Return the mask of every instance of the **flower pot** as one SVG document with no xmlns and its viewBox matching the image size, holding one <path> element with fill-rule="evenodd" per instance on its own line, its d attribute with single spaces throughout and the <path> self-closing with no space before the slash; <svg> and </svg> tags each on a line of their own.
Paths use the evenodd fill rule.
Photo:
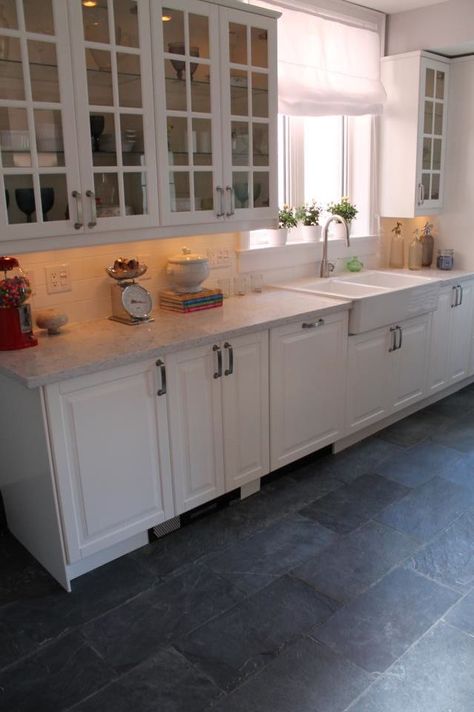
<svg viewBox="0 0 474 712">
<path fill-rule="evenodd" d="M 334 239 L 345 239 L 345 229 L 343 223 L 333 221 L 330 225 L 330 236 Z M 349 236 L 351 232 L 351 222 L 347 220 L 348 231 L 349 229 Z"/>
<path fill-rule="evenodd" d="M 273 246 L 283 246 L 287 243 L 288 233 L 288 228 L 280 228 L 275 230 L 273 234 Z"/>
<path fill-rule="evenodd" d="M 305 226 L 307 225 L 299 225 L 299 235 L 302 241 L 307 242 L 316 242 L 320 240 L 321 234 L 321 226 L 317 225 Z"/>
</svg>

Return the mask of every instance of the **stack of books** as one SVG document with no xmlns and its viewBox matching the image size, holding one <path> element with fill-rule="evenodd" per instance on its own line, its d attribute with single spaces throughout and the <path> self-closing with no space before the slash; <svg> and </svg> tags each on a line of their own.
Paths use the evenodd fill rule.
<svg viewBox="0 0 474 712">
<path fill-rule="evenodd" d="M 171 290 L 164 290 L 159 293 L 160 304 L 160 308 L 163 309 L 184 313 L 206 310 L 222 306 L 223 302 L 223 295 L 221 290 L 217 289 L 202 289 L 200 292 L 194 293 L 177 294 Z"/>
</svg>

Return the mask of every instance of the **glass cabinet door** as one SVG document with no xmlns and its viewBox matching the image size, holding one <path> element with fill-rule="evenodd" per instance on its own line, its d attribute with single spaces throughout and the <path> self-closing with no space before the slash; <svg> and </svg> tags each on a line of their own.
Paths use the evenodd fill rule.
<svg viewBox="0 0 474 712">
<path fill-rule="evenodd" d="M 223 217 L 223 193 L 221 177 L 219 74 L 217 6 L 190 0 L 170 0 L 172 1 L 152 4 L 153 41 L 156 47 L 155 57 L 158 86 L 156 107 L 159 139 L 159 156 L 166 169 L 159 168 L 160 192 L 163 199 L 164 224 L 184 224 L 192 222 L 209 222 Z"/>
<path fill-rule="evenodd" d="M 226 202 L 226 214 L 233 219 L 268 217 L 277 214 L 277 145 L 276 26 L 275 20 L 228 9 L 221 9 L 221 37 L 223 44 L 223 137 Z"/>
<path fill-rule="evenodd" d="M 420 174 L 421 178 L 418 187 L 417 203 L 422 213 L 424 208 L 435 208 L 441 204 L 443 159 L 447 105 L 447 94 L 448 66 L 442 64 L 425 60 L 422 66 L 422 88 L 421 145 Z"/>
<path fill-rule="evenodd" d="M 84 192 L 84 211 L 86 228 L 93 230 L 103 230 L 158 225 L 158 204 L 153 113 L 153 86 L 151 70 L 151 51 L 149 31 L 149 9 L 147 0 L 70 0 L 70 13 L 74 30 L 72 37 L 74 66 L 76 77 L 76 103 L 82 184 Z"/>
<path fill-rule="evenodd" d="M 80 186 L 74 113 L 67 8 L 61 0 L 2 0 L 0 7 L 0 150 L 1 159 L 0 218 L 3 236 L 18 239 L 70 233 L 83 228 L 78 200 Z"/>
</svg>

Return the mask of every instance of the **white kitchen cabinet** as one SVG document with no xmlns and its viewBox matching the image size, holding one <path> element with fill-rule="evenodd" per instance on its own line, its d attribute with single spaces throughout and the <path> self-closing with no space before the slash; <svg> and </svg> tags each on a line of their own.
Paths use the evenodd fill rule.
<svg viewBox="0 0 474 712">
<path fill-rule="evenodd" d="M 176 507 L 178 514 L 193 508 L 268 473 L 268 332 L 264 331 L 208 346 L 199 347 L 168 355 L 166 361 L 171 455 Z"/>
<path fill-rule="evenodd" d="M 348 352 L 348 374 L 346 398 L 346 432 L 350 433 L 368 426 L 386 417 L 395 411 L 400 410 L 423 398 L 427 389 L 427 369 L 431 314 L 426 314 L 398 324 L 349 337 Z"/>
<path fill-rule="evenodd" d="M 47 420 L 60 510 L 63 524 L 67 560 L 69 564 L 96 553 L 168 519 L 174 515 L 169 454 L 166 398 L 157 397 L 157 369 L 153 361 L 113 369 L 47 386 L 45 390 Z"/>
<path fill-rule="evenodd" d="M 453 383 L 465 379 L 470 373 L 472 326 L 474 303 L 473 282 L 469 280 L 441 287 L 438 310 L 433 313 L 429 365 L 429 393 L 434 393 L 447 387 Z"/>
<path fill-rule="evenodd" d="M 343 434 L 348 320 L 347 311 L 311 321 L 294 323 L 272 329 L 270 333 L 270 426 L 271 470 L 276 469 L 336 441 Z"/>
<path fill-rule="evenodd" d="M 443 199 L 444 166 L 447 120 L 449 60 L 426 52 L 415 51 L 403 54 L 384 57 L 381 61 L 381 78 L 388 95 L 381 121 L 380 180 L 380 214 L 386 216 L 406 218 L 437 213 L 441 211 Z"/>
<path fill-rule="evenodd" d="M 159 179 L 163 222 L 169 225 L 205 223 L 219 225 L 221 230 L 256 225 L 262 220 L 268 226 L 277 214 L 277 137 L 276 12 L 245 6 L 240 10 L 198 0 L 169 0 L 169 2 L 152 2 L 152 32 L 157 90 L 155 95 L 160 163 Z"/>
</svg>

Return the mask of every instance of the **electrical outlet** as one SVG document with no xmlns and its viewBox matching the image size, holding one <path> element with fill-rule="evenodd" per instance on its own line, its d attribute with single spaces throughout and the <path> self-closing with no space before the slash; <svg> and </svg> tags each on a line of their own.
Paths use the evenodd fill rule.
<svg viewBox="0 0 474 712">
<path fill-rule="evenodd" d="M 46 281 L 46 290 L 48 294 L 71 291 L 72 287 L 71 281 L 70 268 L 68 264 L 62 264 L 60 265 L 54 265 L 45 267 Z"/>
<path fill-rule="evenodd" d="M 231 267 L 231 251 L 227 247 L 222 249 L 207 249 L 207 255 L 209 262 L 209 266 L 211 269 L 216 268 Z"/>
</svg>

